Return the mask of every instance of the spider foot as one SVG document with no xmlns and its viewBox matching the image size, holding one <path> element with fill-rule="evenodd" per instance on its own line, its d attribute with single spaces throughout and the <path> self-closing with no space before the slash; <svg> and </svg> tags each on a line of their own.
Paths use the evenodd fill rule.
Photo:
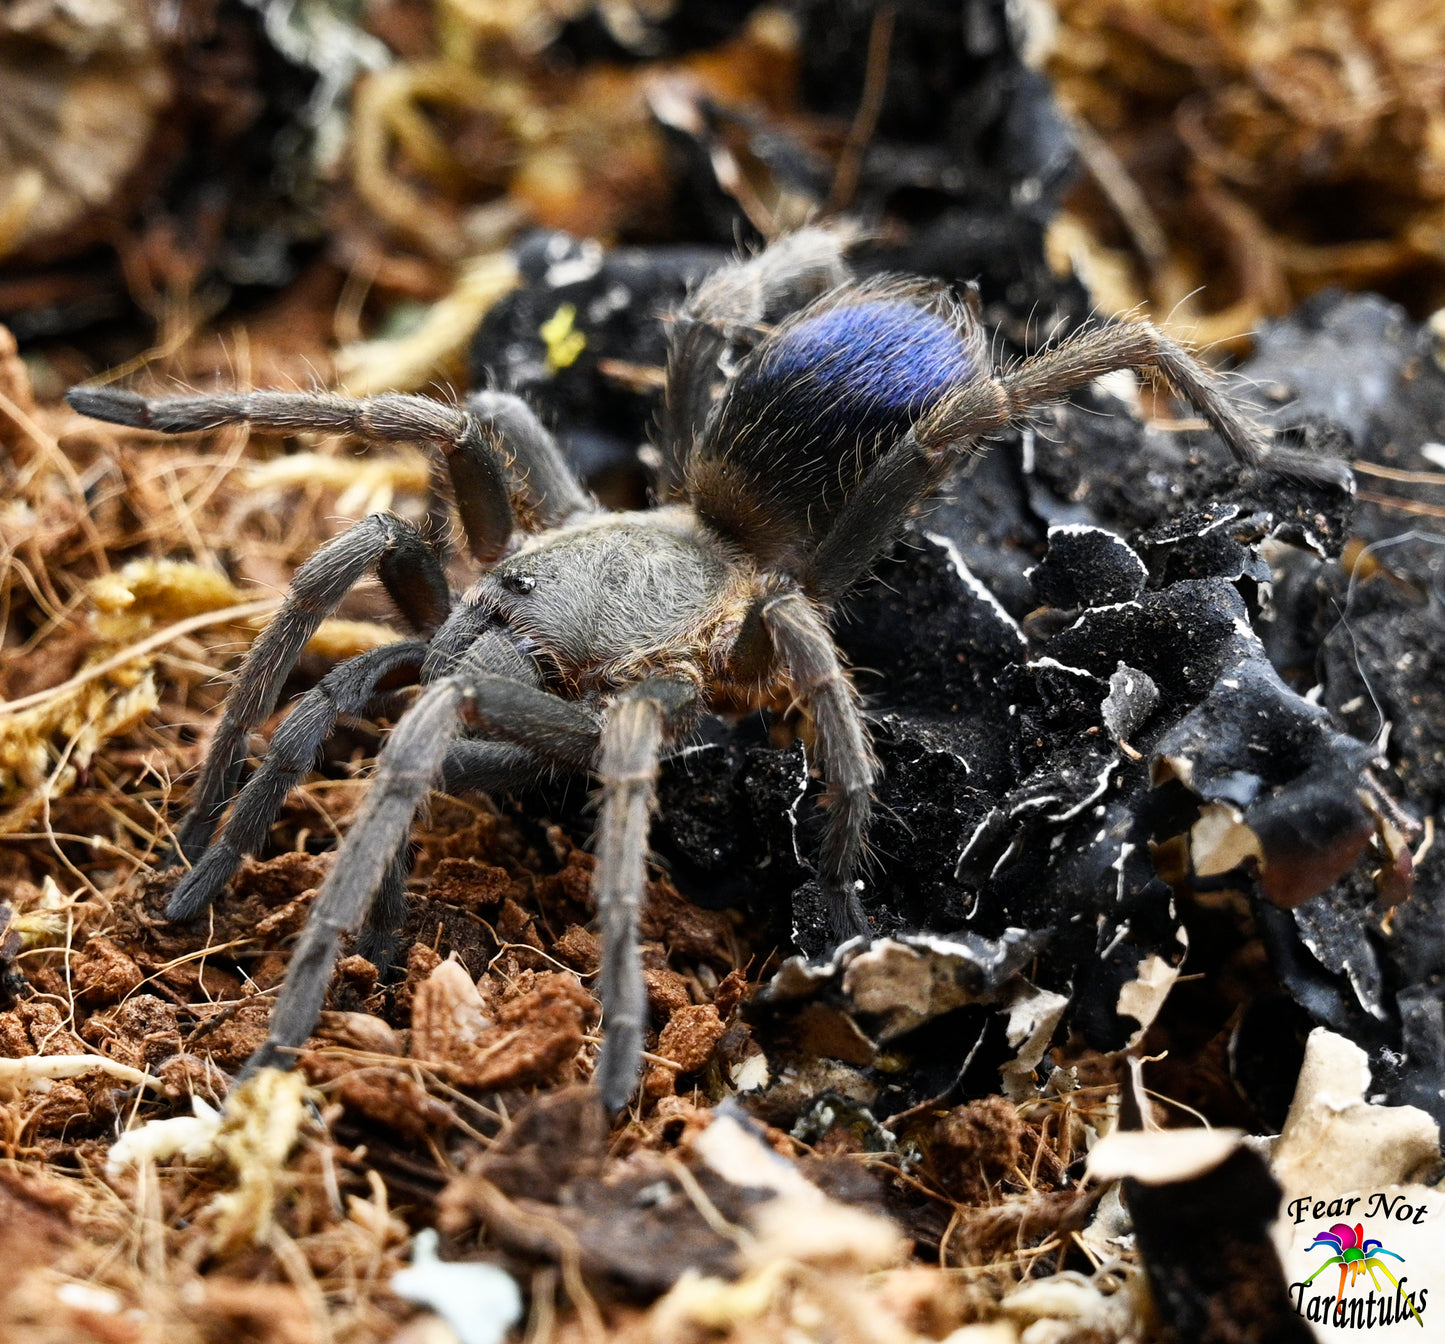
<svg viewBox="0 0 1445 1344">
<path fill-rule="evenodd" d="M 368 925 L 358 933 L 354 946 L 354 954 L 363 958 L 376 966 L 383 983 L 390 983 L 400 978 L 406 969 L 404 959 L 400 956 L 401 942 L 398 932 L 380 929 Z"/>
<path fill-rule="evenodd" d="M 813 960 L 826 960 L 841 945 L 859 938 L 871 940 L 876 934 L 856 892 L 841 888 L 831 889 L 816 877 L 807 881 L 793 893 L 791 939 L 798 951 Z"/>
<path fill-rule="evenodd" d="M 83 415 L 106 422 L 139 428 L 152 427 L 148 404 L 145 398 L 133 392 L 117 388 L 77 386 L 71 389 L 64 398 L 72 409 Z"/>
<path fill-rule="evenodd" d="M 838 945 L 855 938 L 871 939 L 873 935 L 872 927 L 858 894 L 859 884 L 855 883 L 847 886 L 824 891 L 828 902 L 832 936 Z"/>
<path fill-rule="evenodd" d="M 166 919 L 175 922 L 185 922 L 197 917 L 206 911 L 230 880 L 240 863 L 241 853 L 223 839 L 206 848 L 174 890 L 166 909 Z"/>
<path fill-rule="evenodd" d="M 244 1082 L 265 1068 L 272 1068 L 288 1072 L 295 1064 L 296 1052 L 273 1038 L 269 1038 L 246 1061 L 236 1076 L 236 1083 Z"/>
<path fill-rule="evenodd" d="M 1327 487 L 1352 495 L 1355 487 L 1354 474 L 1348 463 L 1342 459 L 1274 446 L 1251 471 L 1257 477 L 1276 477 L 1303 484 Z"/>
</svg>

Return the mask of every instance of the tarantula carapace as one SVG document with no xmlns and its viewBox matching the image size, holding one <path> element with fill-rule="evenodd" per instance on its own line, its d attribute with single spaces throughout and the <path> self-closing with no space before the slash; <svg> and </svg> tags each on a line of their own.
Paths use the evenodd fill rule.
<svg viewBox="0 0 1445 1344">
<path fill-rule="evenodd" d="M 299 568 L 283 608 L 253 646 L 232 688 L 178 839 L 193 867 L 176 888 L 168 912 L 175 920 L 198 916 L 266 836 L 288 790 L 304 776 L 340 715 L 363 715 L 399 684 L 423 686 L 384 744 L 363 808 L 345 839 L 295 951 L 266 1043 L 246 1067 L 285 1063 L 317 1023 L 342 935 L 362 925 L 357 951 L 385 963 L 403 914 L 410 827 L 429 791 L 506 791 L 559 769 L 595 773 L 600 784 L 594 885 L 604 945 L 600 985 L 606 1031 L 595 1080 L 608 1107 L 622 1107 L 636 1086 L 646 1017 L 636 929 L 659 759 L 706 715 L 765 709 L 799 712 L 827 811 L 817 867 L 838 940 L 868 933 L 857 878 L 876 770 L 857 696 L 828 631 L 832 606 L 870 567 L 959 457 L 1036 406 L 1122 367 L 1160 376 L 1195 405 L 1242 463 L 1256 464 L 1263 451 L 1256 431 L 1206 370 L 1147 322 L 1101 323 L 1002 372 L 992 368 L 978 320 L 936 285 L 908 279 L 856 282 L 848 275 L 844 231 L 810 227 L 706 278 L 673 320 L 661 448 L 665 489 L 675 501 L 644 512 L 606 513 L 586 496 L 548 432 L 518 398 L 489 390 L 457 407 L 418 396 L 349 397 L 268 392 L 152 400 L 109 388 L 75 388 L 70 405 L 97 418 L 174 433 L 234 423 L 431 443 L 444 455 L 468 547 L 483 573 L 465 594 L 450 593 L 437 549 L 410 524 L 390 514 L 372 515 L 323 547 Z M 417 636 L 343 662 L 297 703 L 239 796 L 220 836 L 212 836 L 242 773 L 249 732 L 266 718 L 307 639 L 361 577 L 374 570 Z"/>
</svg>

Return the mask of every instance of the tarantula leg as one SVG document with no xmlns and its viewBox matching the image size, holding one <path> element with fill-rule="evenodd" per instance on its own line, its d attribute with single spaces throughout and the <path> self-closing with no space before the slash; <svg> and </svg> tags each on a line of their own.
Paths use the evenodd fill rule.
<svg viewBox="0 0 1445 1344">
<path fill-rule="evenodd" d="M 688 682 L 658 679 L 637 685 L 612 704 L 603 726 L 597 771 L 601 788 L 594 885 L 602 938 L 601 991 L 604 1037 L 593 1079 L 609 1112 L 620 1110 L 630 1099 L 640 1074 L 647 1005 L 638 941 L 639 915 L 644 888 L 649 822 L 654 803 L 660 756 L 670 725 L 682 717 L 695 701 L 695 690 Z"/>
<path fill-rule="evenodd" d="M 1257 426 L 1249 422 L 1214 374 L 1150 323 L 1126 321 L 1085 328 L 1060 344 L 1042 351 L 1002 375 L 1000 382 L 1016 415 L 1041 402 L 1052 401 L 1106 373 L 1123 368 L 1160 376 L 1201 413 L 1241 464 L 1254 467 L 1268 451 Z"/>
<path fill-rule="evenodd" d="M 263 1067 L 290 1067 L 286 1051 L 299 1046 L 311 1033 L 320 1015 L 342 935 L 360 924 L 407 838 L 415 812 L 425 796 L 451 738 L 459 729 L 464 688 L 460 680 L 448 680 L 431 686 L 396 726 L 380 757 L 376 778 L 371 782 L 359 814 L 323 884 L 290 961 L 264 1045 L 246 1062 L 243 1078 Z"/>
<path fill-rule="evenodd" d="M 493 793 L 524 788 L 537 780 L 548 767 L 535 753 L 509 743 L 459 738 L 450 743 L 441 766 L 440 790 L 448 794 Z M 404 839 L 386 872 L 365 923 L 356 939 L 355 952 L 384 970 L 394 961 L 398 933 L 406 916 L 406 880 L 411 868 L 409 837 Z"/>
<path fill-rule="evenodd" d="M 494 613 L 483 604 L 470 603 L 464 597 L 457 604 L 445 622 L 432 636 L 422 674 L 423 683 L 431 683 L 465 668 L 474 655 L 476 643 L 494 626 Z M 509 641 L 490 641 L 489 666 L 491 671 L 531 685 L 539 684 L 539 675 L 536 663 L 522 653 Z"/>
<path fill-rule="evenodd" d="M 396 393 L 361 399 L 332 394 L 257 392 L 149 399 L 130 391 L 105 387 L 76 387 L 67 394 L 67 401 L 75 411 L 106 421 L 168 433 L 184 433 L 240 422 L 273 429 L 343 433 L 379 441 L 419 441 L 431 444 L 441 451 L 453 483 L 453 493 L 472 555 L 483 563 L 500 558 L 516 527 L 509 477 L 489 431 L 473 415 L 430 398 Z"/>
<path fill-rule="evenodd" d="M 506 640 L 495 632 L 480 639 L 469 667 L 430 686 L 397 724 L 380 755 L 377 770 L 356 821 L 341 846 L 295 950 L 272 1020 L 267 1041 L 245 1064 L 244 1077 L 263 1067 L 289 1067 L 288 1053 L 306 1040 L 318 1020 L 343 934 L 358 927 L 403 857 L 415 813 L 429 792 L 452 742 L 469 718 L 537 747 L 527 716 L 540 700 L 548 702 L 547 739 L 562 750 L 563 764 L 591 759 L 598 735 L 595 721 L 578 706 L 486 672 L 488 660 Z M 562 718 L 570 717 L 570 740 L 563 742 Z"/>
<path fill-rule="evenodd" d="M 797 702 L 811 718 L 814 731 L 814 753 L 825 782 L 823 801 L 827 811 L 819 859 L 819 880 L 830 909 L 832 931 L 837 941 L 869 933 L 868 921 L 858 895 L 856 873 L 863 854 L 871 808 L 876 765 L 855 689 L 841 664 L 833 640 L 813 607 L 801 593 L 791 593 L 767 599 L 761 609 L 763 624 L 788 669 L 789 682 Z"/>
<path fill-rule="evenodd" d="M 557 443 L 524 400 L 512 394 L 494 391 L 473 392 L 467 399 L 467 409 L 483 428 L 494 434 L 501 448 L 511 456 L 510 468 L 544 528 L 554 526 L 575 515 L 594 511 L 596 507 L 579 481 Z"/>
<path fill-rule="evenodd" d="M 548 769 L 546 761 L 524 747 L 508 742 L 461 738 L 452 743 L 443 761 L 440 790 L 452 796 L 522 790 L 538 782 Z"/>
<path fill-rule="evenodd" d="M 935 484 L 944 460 L 938 452 L 929 452 L 909 433 L 875 463 L 849 497 L 810 558 L 802 579 L 803 590 L 813 599 L 828 606 L 871 570 L 875 562 L 899 533 L 913 509 Z"/>
<path fill-rule="evenodd" d="M 433 551 L 412 525 L 392 515 L 375 513 L 329 542 L 298 568 L 286 600 L 278 614 L 254 641 L 226 700 L 221 722 L 209 749 L 178 836 L 178 851 L 193 861 L 211 840 L 214 828 L 240 777 L 249 732 L 271 713 L 287 676 L 321 622 L 333 612 L 345 595 L 373 564 L 398 609 L 423 632 L 445 616 L 451 602 L 444 575 Z"/>
<path fill-rule="evenodd" d="M 1240 464 L 1250 469 L 1267 469 L 1348 489 L 1353 480 L 1345 464 L 1268 446 L 1263 429 L 1251 421 L 1214 373 L 1148 322 L 1111 322 L 1081 330 L 1061 343 L 1026 359 L 997 378 L 968 379 L 936 405 L 913 430 L 916 439 L 929 451 L 950 452 L 1029 414 L 1035 406 L 1060 399 L 1103 375 L 1122 368 L 1162 378 L 1206 419 Z"/>
<path fill-rule="evenodd" d="M 406 883 L 411 869 L 410 834 L 404 836 L 385 869 L 365 920 L 356 937 L 355 951 L 384 973 L 392 966 L 396 956 L 398 936 L 406 917 Z"/>
<path fill-rule="evenodd" d="M 419 674 L 427 645 L 421 641 L 404 641 L 371 650 L 336 666 L 302 698 L 274 734 L 263 761 L 239 794 L 227 823 L 174 890 L 166 912 L 169 919 L 183 922 L 202 914 L 232 877 L 244 855 L 259 851 L 287 795 L 313 766 L 319 749 L 334 730 L 339 716 L 363 714 L 383 680 L 409 668 Z"/>
<path fill-rule="evenodd" d="M 494 793 L 524 788 L 536 781 L 547 769 L 547 763 L 533 752 L 510 743 L 458 738 L 451 743 L 442 762 L 439 788 L 447 794 Z M 395 958 L 398 933 L 406 916 L 406 882 L 411 866 L 409 837 L 404 839 L 386 871 L 366 921 L 356 939 L 355 952 L 385 971 Z"/>
</svg>

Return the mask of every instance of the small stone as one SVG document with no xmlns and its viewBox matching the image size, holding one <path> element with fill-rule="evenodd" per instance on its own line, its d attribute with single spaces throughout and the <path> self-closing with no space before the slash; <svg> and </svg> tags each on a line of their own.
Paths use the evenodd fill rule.
<svg viewBox="0 0 1445 1344">
<path fill-rule="evenodd" d="M 696 1072 L 708 1063 L 726 1029 L 713 1004 L 683 1006 L 675 1011 L 659 1039 L 657 1054 L 676 1063 L 682 1072 Z"/>
</svg>

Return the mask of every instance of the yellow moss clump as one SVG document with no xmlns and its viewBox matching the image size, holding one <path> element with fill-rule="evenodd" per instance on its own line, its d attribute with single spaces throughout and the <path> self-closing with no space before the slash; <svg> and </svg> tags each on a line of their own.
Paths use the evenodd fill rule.
<svg viewBox="0 0 1445 1344">
<path fill-rule="evenodd" d="M 280 492 L 295 487 L 317 485 L 340 492 L 333 510 L 338 516 L 358 519 L 370 513 L 389 511 L 397 495 L 424 495 L 430 482 L 431 463 L 426 455 L 413 449 L 395 453 L 363 457 L 332 456 L 311 452 L 291 454 L 254 465 L 246 470 L 246 483 L 253 496 Z"/>
<path fill-rule="evenodd" d="M 207 1211 L 216 1217 L 213 1240 L 216 1249 L 236 1249 L 245 1244 L 265 1243 L 274 1224 L 278 1190 L 284 1176 L 287 1159 L 299 1140 L 307 1113 L 308 1089 L 303 1074 L 267 1068 L 236 1087 L 228 1098 L 215 1142 L 215 1151 L 226 1160 L 236 1176 L 235 1188 L 214 1198 Z"/>
<path fill-rule="evenodd" d="M 188 562 L 145 559 L 132 562 L 118 572 L 98 579 L 91 586 L 92 626 L 103 641 L 116 642 L 137 639 L 149 633 L 158 623 L 177 621 L 205 612 L 221 610 L 246 602 L 248 597 L 222 574 Z"/>
<path fill-rule="evenodd" d="M 135 727 L 159 705 L 159 697 L 152 669 L 126 665 L 31 708 L 16 713 L 0 714 L 0 801 L 16 804 L 0 814 L 0 835 L 24 829 L 48 801 L 68 791 L 104 742 Z"/>
<path fill-rule="evenodd" d="M 94 581 L 89 588 L 89 623 L 96 640 L 78 671 L 61 686 L 0 706 L 0 803 L 12 804 L 0 815 L 0 835 L 25 829 L 50 801 L 70 790 L 104 743 L 129 731 L 146 719 L 160 704 L 154 663 L 169 640 L 212 625 L 229 625 L 247 644 L 268 617 L 276 599 L 255 600 L 223 575 L 189 562 L 143 559 Z M 324 621 L 307 648 L 335 662 L 398 638 L 396 631 L 370 622 Z"/>
</svg>

